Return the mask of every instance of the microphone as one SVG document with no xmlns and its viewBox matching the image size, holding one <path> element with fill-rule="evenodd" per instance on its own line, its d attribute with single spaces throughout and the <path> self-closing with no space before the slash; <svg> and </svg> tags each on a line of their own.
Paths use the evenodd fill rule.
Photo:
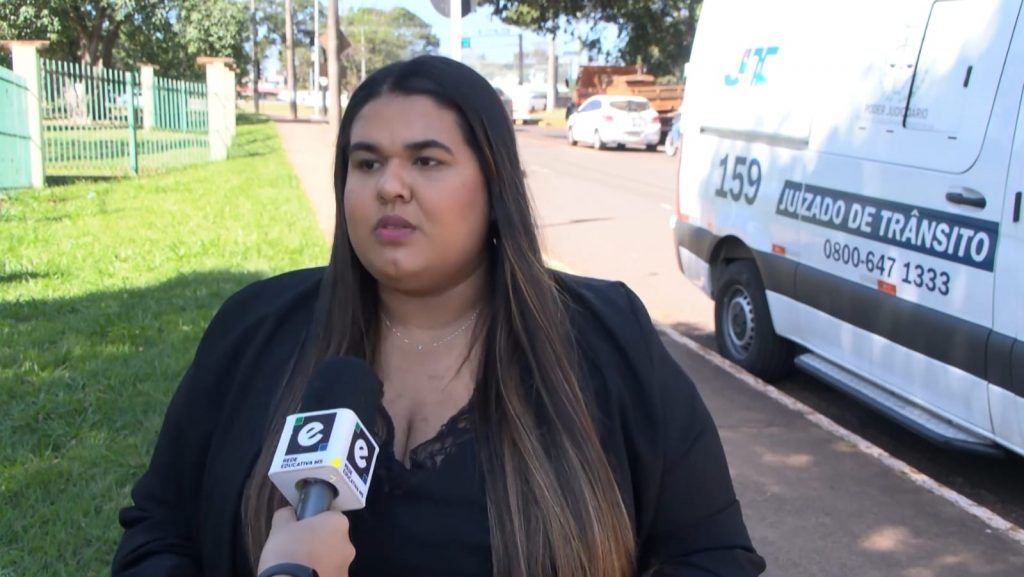
<svg viewBox="0 0 1024 577">
<path fill-rule="evenodd" d="M 330 509 L 345 511 L 364 508 L 379 448 L 363 423 L 376 423 L 376 413 L 383 396 L 382 384 L 368 364 L 352 357 L 335 357 L 324 362 L 316 368 L 307 386 L 299 413 L 288 416 L 269 472 L 269 478 L 294 508 L 299 521 Z"/>
</svg>

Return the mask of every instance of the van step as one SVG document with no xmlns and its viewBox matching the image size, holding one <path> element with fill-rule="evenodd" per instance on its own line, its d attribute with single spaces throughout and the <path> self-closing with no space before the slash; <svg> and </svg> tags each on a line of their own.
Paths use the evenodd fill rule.
<svg viewBox="0 0 1024 577">
<path fill-rule="evenodd" d="M 876 384 L 813 353 L 808 352 L 797 356 L 794 362 L 798 368 L 850 395 L 884 414 L 903 426 L 941 446 L 988 455 L 1002 455 L 1003 451 L 989 439 L 918 406 Z"/>
</svg>

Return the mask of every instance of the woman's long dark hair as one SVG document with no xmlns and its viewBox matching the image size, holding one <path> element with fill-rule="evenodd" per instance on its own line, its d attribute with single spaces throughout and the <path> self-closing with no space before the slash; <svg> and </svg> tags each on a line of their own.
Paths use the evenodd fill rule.
<svg viewBox="0 0 1024 577">
<path fill-rule="evenodd" d="M 465 140 L 475 152 L 488 188 L 493 243 L 489 242 L 489 275 L 485 308 L 475 333 L 483 346 L 472 410 L 486 485 L 494 574 L 504 577 L 623 577 L 634 573 L 635 543 L 632 526 L 598 437 L 579 378 L 577 352 L 571 337 L 566 306 L 553 276 L 544 264 L 519 158 L 512 122 L 491 85 L 469 67 L 443 57 L 426 56 L 389 65 L 368 77 L 354 93 L 342 119 L 335 160 L 336 226 L 331 259 L 323 281 L 309 360 L 288 379 L 272 418 L 272 426 L 245 493 L 243 513 L 250 553 L 255 563 L 268 535 L 273 509 L 281 503 L 266 476 L 285 415 L 296 411 L 310 367 L 334 355 L 351 355 L 375 362 L 380 333 L 377 283 L 357 258 L 350 243 L 343 205 L 352 123 L 366 104 L 385 94 L 424 95 L 456 113 Z"/>
</svg>

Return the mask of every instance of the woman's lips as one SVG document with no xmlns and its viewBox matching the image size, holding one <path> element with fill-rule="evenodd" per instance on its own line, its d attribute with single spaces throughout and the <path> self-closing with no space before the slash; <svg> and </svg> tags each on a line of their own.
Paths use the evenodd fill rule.
<svg viewBox="0 0 1024 577">
<path fill-rule="evenodd" d="M 379 241 L 386 242 L 395 242 L 403 240 L 412 235 L 416 230 L 415 226 L 403 217 L 396 215 L 386 215 L 378 220 L 374 228 L 374 235 Z"/>
</svg>

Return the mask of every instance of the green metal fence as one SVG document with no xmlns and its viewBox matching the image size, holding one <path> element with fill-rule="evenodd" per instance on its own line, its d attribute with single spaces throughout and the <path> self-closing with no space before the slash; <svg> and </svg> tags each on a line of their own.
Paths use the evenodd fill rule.
<svg viewBox="0 0 1024 577">
<path fill-rule="evenodd" d="M 31 145 L 27 120 L 28 90 L 23 79 L 4 67 L 0 67 L 0 190 L 5 189 L 27 188 L 31 186 L 31 177 L 30 154 Z"/>
<path fill-rule="evenodd" d="M 207 89 L 206 84 L 163 78 L 155 75 L 153 84 L 152 113 L 152 125 L 139 133 L 141 152 L 140 161 L 144 167 L 158 168 L 171 165 L 201 162 L 209 159 Z"/>
<path fill-rule="evenodd" d="M 157 171 L 173 166 L 205 161 L 209 158 L 206 130 L 206 89 L 204 85 L 154 78 L 152 97 L 144 93 L 136 72 L 95 67 L 74 63 L 42 59 L 42 108 L 47 176 L 121 176 Z M 151 115 L 145 109 L 147 101 L 153 108 Z"/>
</svg>

